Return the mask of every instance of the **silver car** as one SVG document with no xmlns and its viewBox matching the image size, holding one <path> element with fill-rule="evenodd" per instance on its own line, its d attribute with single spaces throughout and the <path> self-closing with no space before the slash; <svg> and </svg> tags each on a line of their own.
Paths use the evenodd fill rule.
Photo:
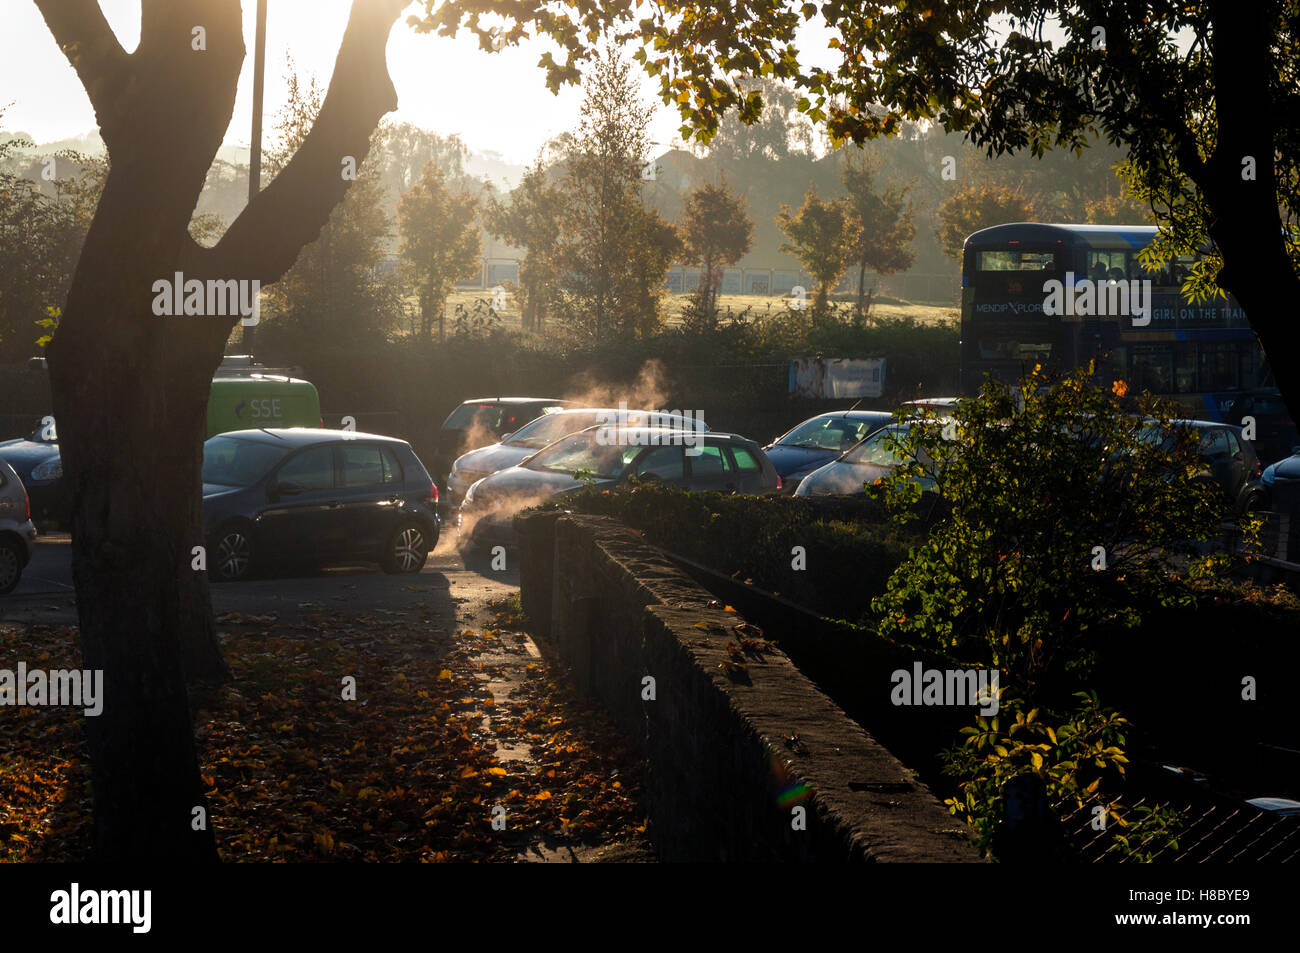
<svg viewBox="0 0 1300 953">
<path fill-rule="evenodd" d="M 30 516 L 30 504 L 26 490 L 12 466 L 0 459 L 0 594 L 9 593 L 16 587 L 26 566 L 30 560 L 37 532 Z"/>
</svg>

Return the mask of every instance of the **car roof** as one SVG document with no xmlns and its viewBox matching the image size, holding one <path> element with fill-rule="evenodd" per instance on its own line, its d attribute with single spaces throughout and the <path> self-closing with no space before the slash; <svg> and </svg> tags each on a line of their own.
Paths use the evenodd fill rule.
<svg viewBox="0 0 1300 953">
<path fill-rule="evenodd" d="M 806 419 L 804 423 L 813 420 L 829 418 L 864 420 L 877 420 L 892 417 L 892 412 L 875 410 L 845 410 L 825 412 Z"/>
<path fill-rule="evenodd" d="M 466 400 L 461 402 L 461 406 L 470 405 L 497 404 L 547 404 L 568 405 L 573 402 L 567 400 L 550 398 L 501 396 L 503 397 L 485 397 Z"/>
<path fill-rule="evenodd" d="M 230 431 L 215 435 L 213 437 L 227 437 L 288 448 L 296 448 L 329 441 L 341 441 L 362 440 L 406 445 L 407 441 L 390 436 L 361 432 L 313 428 L 267 428 Z"/>
<path fill-rule="evenodd" d="M 751 439 L 734 433 L 717 431 L 708 431 L 656 426 L 629 426 L 613 428 L 625 434 L 641 436 L 647 436 L 694 434 L 704 438 L 720 438 L 729 441 L 733 440 L 754 443 Z M 578 432 L 584 434 L 611 428 L 611 424 L 597 424 Z"/>
</svg>

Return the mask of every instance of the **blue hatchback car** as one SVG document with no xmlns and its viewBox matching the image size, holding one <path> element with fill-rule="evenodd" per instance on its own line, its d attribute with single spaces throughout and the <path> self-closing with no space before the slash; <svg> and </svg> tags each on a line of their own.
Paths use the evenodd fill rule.
<svg viewBox="0 0 1300 953">
<path fill-rule="evenodd" d="M 306 428 L 231 431 L 210 438 L 204 443 L 203 506 L 209 570 L 215 580 L 236 581 L 260 567 L 295 561 L 338 564 L 354 561 L 376 562 L 388 573 L 418 573 L 438 541 L 437 490 L 429 474 L 408 443 L 388 436 Z"/>
</svg>

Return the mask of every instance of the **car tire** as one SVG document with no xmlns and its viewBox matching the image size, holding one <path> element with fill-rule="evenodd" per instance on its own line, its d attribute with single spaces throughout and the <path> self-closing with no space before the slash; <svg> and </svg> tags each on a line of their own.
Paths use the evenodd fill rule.
<svg viewBox="0 0 1300 953">
<path fill-rule="evenodd" d="M 0 594 L 6 594 L 12 591 L 18 584 L 22 575 L 24 562 L 20 544 L 11 539 L 0 540 Z"/>
<path fill-rule="evenodd" d="M 423 568 L 428 557 L 430 546 L 430 538 L 427 527 L 414 520 L 402 519 L 390 536 L 381 559 L 381 566 L 387 574 L 410 574 L 417 573 Z"/>
<path fill-rule="evenodd" d="M 227 582 L 240 581 L 249 577 L 253 568 L 253 552 L 250 527 L 246 524 L 233 523 L 224 527 L 215 534 L 209 547 L 210 575 L 218 581 Z"/>
</svg>

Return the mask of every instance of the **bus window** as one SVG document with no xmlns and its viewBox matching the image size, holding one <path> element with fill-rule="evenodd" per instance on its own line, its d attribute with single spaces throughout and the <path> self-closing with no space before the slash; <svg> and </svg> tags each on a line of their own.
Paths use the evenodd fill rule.
<svg viewBox="0 0 1300 953">
<path fill-rule="evenodd" d="M 1094 281 L 1116 280 L 1120 281 L 1129 279 L 1129 254 L 1126 250 L 1116 249 L 1092 249 L 1087 252 L 1086 260 L 1087 276 Z"/>
<path fill-rule="evenodd" d="M 1194 345 L 1188 342 L 1180 342 L 1174 345 L 1174 374 L 1176 393 L 1183 394 L 1194 393 L 1196 388 L 1196 355 Z"/>
<path fill-rule="evenodd" d="M 1204 343 L 1199 350 L 1199 390 L 1206 392 L 1240 389 L 1239 369 L 1236 350 L 1233 343 Z"/>
<path fill-rule="evenodd" d="M 1055 251 L 1012 250 L 999 249 L 997 250 L 981 250 L 976 253 L 976 271 L 983 272 L 1029 271 L 1036 272 L 1058 270 Z"/>
<path fill-rule="evenodd" d="M 1169 345 L 1153 344 L 1132 345 L 1130 352 L 1129 377 L 1130 389 L 1134 391 L 1148 390 L 1155 394 L 1169 393 L 1172 382 L 1173 357 Z"/>
</svg>

